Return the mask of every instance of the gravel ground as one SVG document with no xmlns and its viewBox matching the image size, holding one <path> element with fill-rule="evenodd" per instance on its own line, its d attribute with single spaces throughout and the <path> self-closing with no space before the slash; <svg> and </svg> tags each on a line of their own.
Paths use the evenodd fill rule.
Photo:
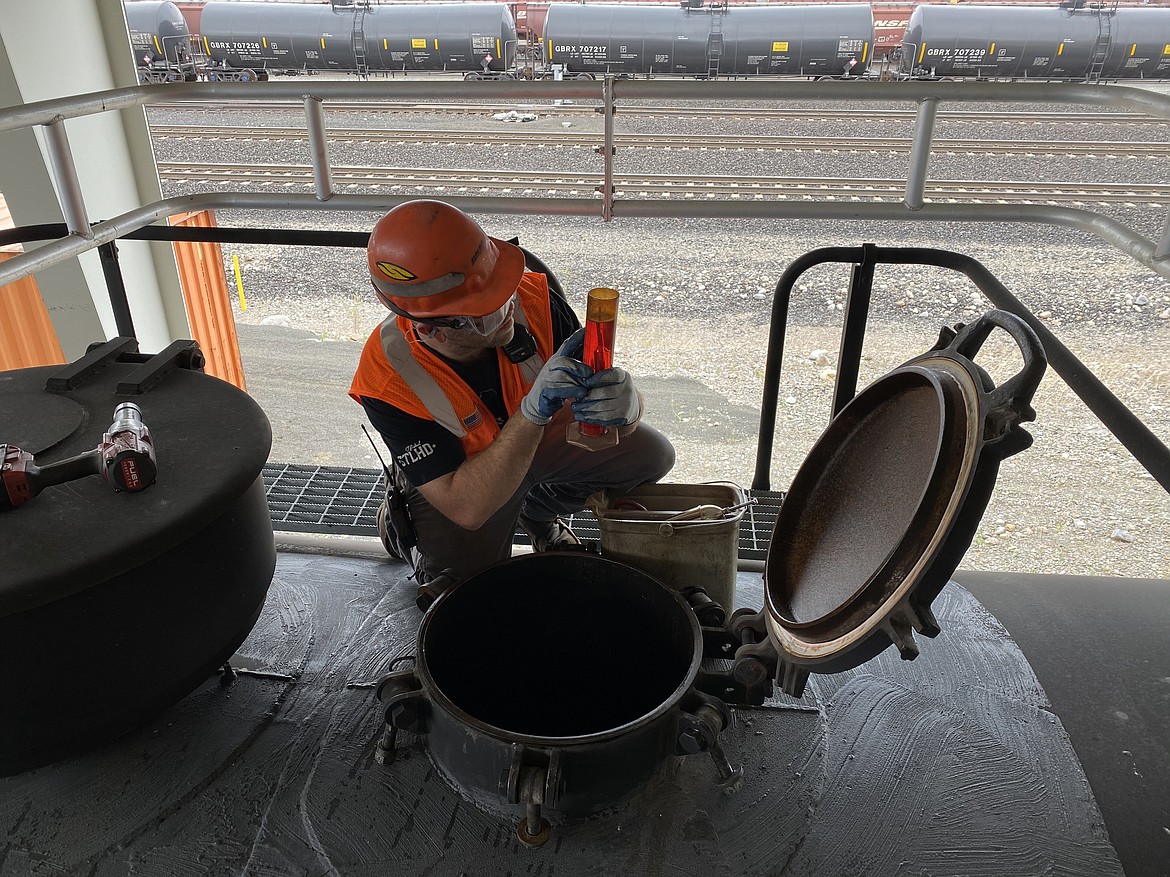
<svg viewBox="0 0 1170 877">
<path fill-rule="evenodd" d="M 791 260 L 816 247 L 835 245 L 935 246 L 980 259 L 1166 443 L 1170 436 L 1170 285 L 1120 252 L 1079 231 L 1045 226 L 905 223 L 900 225 L 686 220 L 601 223 L 595 219 L 484 216 L 489 233 L 519 239 L 554 268 L 579 311 L 590 286 L 613 285 L 623 292 L 617 356 L 651 399 L 648 417 L 675 440 L 680 459 L 671 479 L 682 483 L 727 478 L 748 486 L 752 481 L 770 307 L 774 285 Z M 961 565 L 969 569 L 1170 577 L 1170 498 L 1050 369 L 1035 398 L 1034 447 L 1006 461 L 974 544 Z M 356 358 L 358 345 L 385 314 L 369 295 L 362 252 L 236 246 L 225 256 L 239 256 L 250 307 L 236 316 L 239 323 L 291 325 L 335 346 L 338 358 Z M 825 266 L 804 274 L 794 293 L 783 364 L 776 446 L 770 468 L 772 489 L 785 489 L 826 423 L 848 278 L 845 268 Z M 970 320 L 991 307 L 965 278 L 935 269 L 882 265 L 877 272 L 861 377 L 862 385 L 931 346 L 941 327 Z M 620 171 L 738 173 L 749 160 L 761 175 L 894 176 L 904 173 L 906 156 L 860 153 L 820 155 L 637 150 L 619 156 Z M 932 177 L 955 179 L 1123 179 L 1164 183 L 1165 162 L 942 155 L 932 162 Z M 387 147 L 384 155 L 350 155 L 339 145 L 333 162 L 411 167 L 489 167 L 594 169 L 588 151 L 514 148 L 502 154 L 479 147 Z M 216 161 L 305 162 L 303 145 L 218 144 Z M 1113 138 L 1116 132 L 1089 126 L 1042 130 L 1015 125 L 982 135 L 1080 140 Z M 978 358 L 999 382 L 1014 374 L 1019 360 L 1010 341 L 996 332 Z M 370 125 L 466 128 L 505 125 L 483 114 L 464 117 L 367 119 Z M 1156 238 L 1165 219 L 1165 211 L 1132 205 L 1104 210 Z M 288 226 L 369 229 L 376 216 L 287 216 Z M 272 458 L 296 463 L 315 459 L 293 431 L 278 434 Z M 192 158 L 182 143 L 158 141 L 159 160 Z M 1156 124 L 1130 131 L 1131 140 L 1165 140 L 1167 126 Z M 678 122 L 630 119 L 628 130 L 678 130 Z M 803 133 L 836 134 L 858 129 L 843 121 L 840 126 L 810 125 Z M 223 213 L 222 225 L 261 224 L 261 217 Z M 328 463 L 367 467 L 374 464 L 367 452 Z M 530 123 L 533 131 L 561 129 L 564 122 L 554 117 Z M 715 118 L 687 130 L 714 134 L 727 126 Z M 151 111 L 152 122 L 173 122 L 178 114 Z M 937 136 L 972 137 L 968 124 Z M 338 430 L 359 432 L 357 414 Z M 347 116 L 330 123 L 349 127 L 363 124 Z M 877 137 L 907 134 L 870 128 Z M 589 116 L 573 125 L 600 125 Z"/>
</svg>

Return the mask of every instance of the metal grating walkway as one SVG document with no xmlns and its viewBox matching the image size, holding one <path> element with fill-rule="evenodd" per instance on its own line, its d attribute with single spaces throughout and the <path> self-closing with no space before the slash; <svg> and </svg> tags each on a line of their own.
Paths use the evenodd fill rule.
<svg viewBox="0 0 1170 877">
<path fill-rule="evenodd" d="M 361 469 L 283 464 L 268 464 L 262 471 L 274 530 L 339 535 L 377 536 L 376 513 L 384 495 L 383 474 L 380 469 Z M 764 560 L 783 497 L 782 493 L 771 491 L 745 491 L 758 502 L 747 510 L 740 524 L 740 560 Z M 600 541 L 600 530 L 597 519 L 591 512 L 585 511 L 570 517 L 569 524 L 582 539 Z M 516 544 L 529 544 L 529 538 L 522 530 L 515 535 Z"/>
</svg>

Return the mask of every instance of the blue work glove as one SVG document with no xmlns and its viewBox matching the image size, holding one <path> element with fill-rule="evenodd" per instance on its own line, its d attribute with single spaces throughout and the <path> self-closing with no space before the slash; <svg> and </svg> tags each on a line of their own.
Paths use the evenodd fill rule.
<svg viewBox="0 0 1170 877">
<path fill-rule="evenodd" d="M 584 381 L 593 374 L 593 370 L 575 357 L 580 355 L 583 347 L 584 329 L 580 329 L 568 338 L 551 358 L 545 363 L 532 387 L 521 403 L 520 409 L 523 415 L 537 425 L 545 426 L 561 408 L 566 400 L 581 398 L 586 392 Z"/>
<path fill-rule="evenodd" d="M 625 426 L 637 422 L 641 412 L 641 404 L 631 376 L 624 370 L 616 367 L 594 373 L 583 382 L 587 390 L 583 398 L 572 405 L 577 421 L 600 426 Z"/>
</svg>

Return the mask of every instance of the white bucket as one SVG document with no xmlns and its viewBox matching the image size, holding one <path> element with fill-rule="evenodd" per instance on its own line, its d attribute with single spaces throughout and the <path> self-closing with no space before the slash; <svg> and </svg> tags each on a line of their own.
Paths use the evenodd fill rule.
<svg viewBox="0 0 1170 877">
<path fill-rule="evenodd" d="M 670 521 L 665 518 L 705 505 L 730 509 L 744 504 L 743 491 L 733 484 L 647 484 L 623 494 L 604 490 L 591 498 L 589 505 L 599 521 L 602 555 L 641 570 L 669 587 L 679 590 L 699 586 L 730 615 L 735 608 L 736 573 L 738 562 L 739 524 L 744 512 L 742 507 L 716 518 Z M 648 514 L 642 520 L 634 516 L 638 513 L 631 503 L 641 507 Z"/>
</svg>

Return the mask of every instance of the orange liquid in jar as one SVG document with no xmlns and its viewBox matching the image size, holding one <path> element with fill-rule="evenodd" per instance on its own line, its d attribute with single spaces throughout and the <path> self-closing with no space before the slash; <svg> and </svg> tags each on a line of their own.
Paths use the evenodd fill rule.
<svg viewBox="0 0 1170 877">
<path fill-rule="evenodd" d="M 587 302 L 585 334 L 583 345 L 583 361 L 597 372 L 612 367 L 616 330 L 616 319 L 619 294 L 616 290 L 605 288 L 597 288 L 590 291 Z M 608 427 L 582 423 L 578 425 L 581 433 L 588 436 L 602 436 L 608 433 Z"/>
</svg>

